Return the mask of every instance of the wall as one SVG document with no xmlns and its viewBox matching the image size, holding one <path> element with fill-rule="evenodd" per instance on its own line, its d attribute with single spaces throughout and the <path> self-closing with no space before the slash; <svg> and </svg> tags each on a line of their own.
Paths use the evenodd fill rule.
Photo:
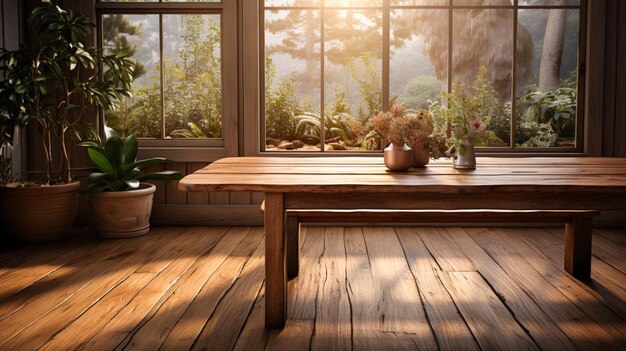
<svg viewBox="0 0 626 351">
<path fill-rule="evenodd" d="M 596 4 L 601 3 L 599 20 L 600 28 L 593 28 L 603 40 L 600 58 L 601 65 L 594 65 L 594 71 L 599 71 L 599 76 L 604 77 L 603 82 L 599 86 L 603 91 L 602 99 L 593 113 L 591 126 L 593 137 L 589 155 L 616 156 L 626 156 L 626 64 L 626 1 L 612 0 L 590 0 Z M 262 223 L 262 217 L 258 208 L 263 198 L 262 194 L 240 193 L 182 193 L 177 190 L 176 182 L 157 182 L 158 188 L 155 198 L 155 204 L 153 216 L 153 224 L 236 224 L 245 225 Z M 63 0 L 64 5 L 93 16 L 93 0 Z M 208 161 L 204 163 L 173 163 L 166 167 L 187 174 L 207 165 Z M 7 22 L 24 16 L 7 16 L 5 11 L 3 15 L 3 33 L 6 38 L 6 28 L 11 28 Z M 37 161 L 37 152 L 29 152 L 27 164 L 35 170 Z M 245 144 L 252 139 L 244 137 L 244 130 L 240 130 L 239 149 L 241 155 Z M 23 1 L 1 0 L 4 10 Z M 79 159 L 84 156 L 84 150 L 77 150 L 76 155 Z M 39 0 L 25 0 L 25 3 L 36 4 Z M 240 27 L 254 24 L 239 23 Z M 86 212 L 83 218 L 90 218 Z M 625 218 L 621 213 L 617 218 Z M 240 54 L 240 58 L 248 56 Z M 250 93 L 245 91 L 239 95 Z M 611 214 L 605 218 L 610 220 Z"/>
<path fill-rule="evenodd" d="M 22 4 L 20 1 L 10 0 L 0 0 L 0 39 L 2 47 L 8 49 L 13 50 L 17 49 L 22 41 L 21 31 L 23 18 L 22 13 Z M 11 156 L 12 160 L 13 173 L 18 175 L 21 171 L 23 162 L 22 157 L 23 154 L 21 138 L 17 137 L 15 141 Z"/>
<path fill-rule="evenodd" d="M 605 42 L 605 60 L 604 99 L 602 155 L 626 157 L 626 2 L 617 0 L 607 0 Z"/>
</svg>

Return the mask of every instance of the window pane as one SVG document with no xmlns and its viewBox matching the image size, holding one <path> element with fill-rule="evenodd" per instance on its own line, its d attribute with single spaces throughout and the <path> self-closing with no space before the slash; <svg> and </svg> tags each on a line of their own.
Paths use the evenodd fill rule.
<svg viewBox="0 0 626 351">
<path fill-rule="evenodd" d="M 445 6 L 449 5 L 449 0 L 391 0 L 391 3 L 390 1 L 391 6 L 403 6 L 401 5 L 408 6 Z"/>
<path fill-rule="evenodd" d="M 532 64 L 528 67 L 518 67 L 517 71 L 518 119 L 520 123 L 516 137 L 516 145 L 524 147 L 575 147 L 576 122 L 579 11 L 566 9 L 528 9 L 519 11 L 518 28 L 518 57 L 527 58 Z M 530 45 L 519 44 L 528 39 Z"/>
<path fill-rule="evenodd" d="M 453 11 L 453 35 L 452 78 L 453 82 L 473 84 L 481 67 L 486 67 L 486 82 L 480 88 L 482 109 L 479 113 L 488 125 L 487 135 L 482 146 L 502 147 L 510 144 L 511 96 L 512 60 L 513 52 L 513 10 L 505 9 L 466 9 Z"/>
<path fill-rule="evenodd" d="M 165 130 L 165 138 L 221 138 L 222 122 L 221 97 L 220 19 L 220 15 L 163 15 L 164 96 Z"/>
<path fill-rule="evenodd" d="M 265 7 L 280 7 L 301 6 L 321 6 L 321 0 L 267 0 L 263 3 Z"/>
<path fill-rule="evenodd" d="M 366 135 L 365 126 L 369 119 L 378 113 L 382 108 L 382 11 L 374 10 L 326 10 L 325 15 L 325 105 L 324 112 L 326 116 L 325 133 L 328 150 L 357 150 L 368 149 L 364 139 Z"/>
<path fill-rule="evenodd" d="M 520 6 L 530 5 L 531 6 L 579 6 L 580 4 L 580 0 L 520 0 L 519 3 Z"/>
<path fill-rule="evenodd" d="M 320 96 L 320 25 L 320 10 L 280 10 L 280 11 L 265 11 L 265 55 L 266 59 L 265 76 L 265 113 L 266 151 L 287 150 L 311 151 L 320 149 L 319 130 Z"/>
<path fill-rule="evenodd" d="M 135 72 L 135 83 L 132 93 L 133 99 L 124 98 L 118 110 L 106 112 L 106 123 L 124 137 L 135 132 L 138 137 L 151 138 L 159 138 L 161 134 L 160 79 L 159 44 L 159 15 L 134 15 L 112 14 L 102 16 L 102 25 L 103 47 L 107 53 L 130 53 L 138 65 Z"/>
<path fill-rule="evenodd" d="M 454 6 L 509 6 L 513 5 L 513 0 L 454 0 L 453 2 Z"/>
<path fill-rule="evenodd" d="M 441 91 L 447 89 L 448 67 L 448 10 L 420 10 L 407 9 L 403 10 L 393 10 L 391 14 L 390 100 L 402 104 L 410 109 L 429 108 L 431 102 L 440 101 Z M 446 123 L 438 119 L 441 127 Z"/>
</svg>

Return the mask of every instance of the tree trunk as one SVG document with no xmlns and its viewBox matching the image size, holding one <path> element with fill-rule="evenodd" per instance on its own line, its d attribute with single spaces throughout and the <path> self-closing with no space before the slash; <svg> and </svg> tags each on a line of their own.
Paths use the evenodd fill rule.
<svg viewBox="0 0 626 351">
<path fill-rule="evenodd" d="M 551 9 L 549 15 L 546 27 L 543 46 L 539 75 L 539 82 L 538 87 L 540 91 L 544 91 L 559 85 L 560 81 L 560 73 L 562 58 L 564 47 L 564 40 L 566 25 L 566 20 L 567 10 L 563 9 Z M 565 5 L 565 0 L 555 0 L 553 5 Z"/>
</svg>

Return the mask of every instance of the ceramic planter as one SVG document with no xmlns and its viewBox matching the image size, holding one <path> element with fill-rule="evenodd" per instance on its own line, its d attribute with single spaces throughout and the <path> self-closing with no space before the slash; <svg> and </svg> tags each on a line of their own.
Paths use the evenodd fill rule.
<svg viewBox="0 0 626 351">
<path fill-rule="evenodd" d="M 408 146 L 406 144 L 402 146 L 397 146 L 392 143 L 384 150 L 384 160 L 385 166 L 389 169 L 393 171 L 404 171 L 412 167 L 413 163 L 413 150 Z"/>
<path fill-rule="evenodd" d="M 475 153 L 474 142 L 473 138 L 466 137 L 461 140 L 461 144 L 456 153 L 453 163 L 453 167 L 457 169 L 476 169 L 476 160 Z"/>
<path fill-rule="evenodd" d="M 142 183 L 139 189 L 130 191 L 110 192 L 102 192 L 90 197 L 90 201 L 92 208 L 95 222 L 98 228 L 99 235 L 106 238 L 129 238 L 143 235 L 148 233 L 150 228 L 150 218 L 152 207 L 154 194 L 156 190 L 156 186 L 152 184 Z"/>
<path fill-rule="evenodd" d="M 421 147 L 419 148 L 415 148 L 413 151 L 413 167 L 424 167 L 429 163 L 430 159 L 430 150 L 426 148 Z"/>
<path fill-rule="evenodd" d="M 80 187 L 79 181 L 68 184 L 34 187 L 19 187 L 16 183 L 11 183 L 0 189 L 0 224 L 2 232 L 6 231 L 12 238 L 22 242 L 37 243 L 55 241 L 63 238 L 71 232 L 76 214 L 78 194 Z"/>
</svg>

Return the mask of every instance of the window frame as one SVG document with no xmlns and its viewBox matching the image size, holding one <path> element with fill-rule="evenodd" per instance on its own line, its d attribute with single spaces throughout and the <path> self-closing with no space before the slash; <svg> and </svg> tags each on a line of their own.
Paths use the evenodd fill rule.
<svg viewBox="0 0 626 351">
<path fill-rule="evenodd" d="M 176 14 L 220 15 L 220 28 L 221 36 L 220 51 L 222 67 L 221 77 L 222 91 L 222 138 L 200 139 L 161 139 L 139 138 L 139 157 L 153 157 L 157 156 L 166 157 L 178 162 L 210 162 L 228 156 L 238 156 L 238 136 L 238 81 L 238 35 L 237 26 L 238 14 L 236 1 L 230 0 L 225 0 L 220 2 L 127 2 L 95 2 L 98 48 L 103 48 L 103 34 L 101 28 L 102 15 L 113 14 L 135 15 L 140 14 L 160 15 L 160 23 L 163 15 Z M 159 50 L 161 70 L 163 69 L 163 36 L 159 34 Z M 163 95 L 161 95 L 162 115 L 165 119 L 163 108 Z M 161 92 L 163 88 L 163 78 L 161 74 Z"/>
<path fill-rule="evenodd" d="M 453 27 L 452 14 L 454 10 L 483 8 L 510 9 L 514 11 L 513 22 L 513 52 L 516 53 L 517 43 L 518 9 L 579 9 L 578 75 L 577 96 L 576 147 L 524 148 L 516 146 L 514 142 L 516 112 L 513 108 L 511 119 L 511 139 L 508 147 L 477 147 L 477 153 L 482 156 L 578 156 L 586 154 L 594 155 L 598 153 L 588 145 L 600 142 L 596 132 L 589 129 L 593 123 L 590 119 L 590 111 L 598 111 L 598 101 L 601 101 L 601 91 L 590 90 L 588 86 L 593 85 L 592 79 L 603 79 L 596 69 L 591 76 L 587 71 L 588 62 L 598 65 L 603 65 L 603 47 L 600 43 L 588 40 L 591 31 L 597 31 L 604 21 L 598 15 L 602 6 L 598 1 L 581 0 L 579 5 L 552 6 L 548 5 L 519 5 L 519 0 L 510 5 L 495 5 L 483 6 L 455 5 L 452 0 L 446 5 L 439 6 L 405 5 L 390 5 L 390 0 L 383 0 L 383 6 L 361 7 L 349 7 L 356 10 L 365 9 L 383 9 L 383 44 L 382 77 L 383 109 L 387 109 L 389 101 L 389 27 L 390 10 L 399 9 L 446 9 L 449 14 L 449 52 L 453 51 L 452 44 Z M 250 1 L 242 0 L 244 4 L 244 22 L 256 22 L 256 29 L 255 33 L 244 32 L 243 43 L 244 50 L 252 51 L 252 45 L 256 48 L 257 54 L 256 67 L 257 81 L 253 82 L 257 89 L 256 114 L 257 122 L 252 121 L 250 115 L 246 114 L 244 122 L 248 126 L 256 124 L 256 135 L 248 131 L 245 132 L 244 154 L 259 156 L 320 156 L 324 157 L 341 156 L 380 156 L 382 151 L 359 152 L 351 151 L 295 151 L 291 152 L 281 151 L 264 151 L 265 126 L 264 65 L 265 56 L 264 35 L 264 1 Z M 516 100 L 516 56 L 514 53 L 512 61 L 511 97 Z M 299 6 L 271 7 L 279 9 L 305 9 L 309 8 L 324 9 L 323 4 L 319 6 Z M 452 76 L 451 71 L 452 55 L 448 55 L 448 90 L 452 85 Z M 243 65 L 251 70 L 253 60 L 248 57 Z M 253 105 L 249 92 L 244 98 L 249 106 Z M 243 79 L 250 79 L 249 73 Z M 601 54 L 596 52 L 601 47 Z M 594 116 L 596 120 L 602 116 Z M 589 17 L 595 12 L 594 18 Z M 251 140 L 255 140 L 255 146 Z"/>
</svg>

